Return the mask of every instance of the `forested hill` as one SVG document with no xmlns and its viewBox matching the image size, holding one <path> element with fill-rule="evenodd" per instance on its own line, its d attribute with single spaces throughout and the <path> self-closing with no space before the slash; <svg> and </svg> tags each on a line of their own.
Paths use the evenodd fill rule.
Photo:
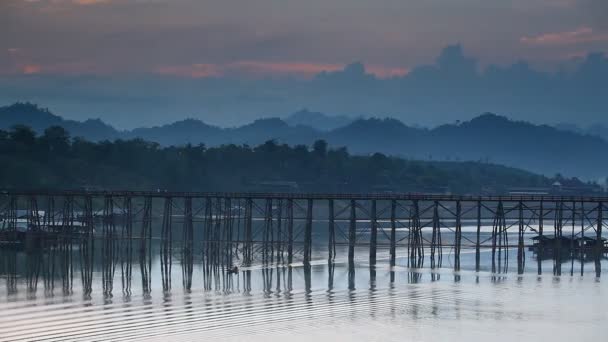
<svg viewBox="0 0 608 342">
<path fill-rule="evenodd" d="M 503 193 L 514 187 L 549 187 L 555 180 L 513 168 L 476 162 L 441 162 L 409 161 L 377 153 L 369 156 L 352 156 L 345 148 L 329 149 L 324 141 L 317 141 L 311 146 L 300 145 L 292 147 L 269 141 L 255 147 L 232 145 L 208 148 L 202 146 L 162 147 L 157 144 L 140 140 L 120 140 L 96 143 L 77 138 L 72 140 L 62 127 L 50 127 L 40 137 L 27 127 L 19 126 L 9 131 L 0 131 L 0 188 L 93 189 L 115 189 L 150 190 L 163 189 L 193 191 L 303 191 L 326 192 L 340 191 L 357 192 L 404 192 Z M 574 186 L 584 186 L 580 181 L 559 179 Z"/>
<path fill-rule="evenodd" d="M 194 145 L 203 144 L 208 147 L 219 146 L 223 144 L 242 144 L 257 145 L 271 139 L 291 145 L 306 144 L 323 138 L 332 147 L 346 146 L 352 154 L 368 155 L 377 152 L 402 158 L 432 161 L 482 161 L 514 167 L 550 176 L 560 174 L 595 180 L 604 179 L 608 174 L 608 142 L 599 138 L 548 126 L 510 120 L 504 117 L 487 113 L 465 122 L 445 125 L 430 129 L 410 127 L 395 119 L 357 119 L 351 122 L 343 117 L 333 120 L 321 113 L 301 111 L 284 120 L 276 118 L 261 119 L 249 124 L 233 128 L 222 128 L 206 124 L 198 120 L 189 119 L 158 127 L 140 128 L 129 131 L 119 131 L 98 120 L 90 120 L 82 122 L 64 120 L 48 111 L 31 104 L 17 104 L 0 108 L 0 129 L 8 129 L 16 124 L 23 124 L 33 127 L 40 135 L 47 126 L 58 125 L 64 127 L 74 136 L 80 136 L 93 141 L 140 138 L 158 143 L 163 146 L 179 146 L 189 143 Z M 317 125 L 324 122 L 334 128 L 330 130 L 320 130 Z M 310 115 L 312 120 L 307 123 L 306 115 Z"/>
</svg>

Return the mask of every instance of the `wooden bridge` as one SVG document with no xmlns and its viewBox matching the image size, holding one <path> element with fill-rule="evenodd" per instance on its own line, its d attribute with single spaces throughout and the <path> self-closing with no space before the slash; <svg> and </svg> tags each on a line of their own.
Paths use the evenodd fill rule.
<svg viewBox="0 0 608 342">
<path fill-rule="evenodd" d="M 322 249 L 330 260 L 336 258 L 337 246 L 344 246 L 349 263 L 355 262 L 355 249 L 366 248 L 371 266 L 376 264 L 378 249 L 388 248 L 390 265 L 394 266 L 398 257 L 406 257 L 410 267 L 422 267 L 426 258 L 432 267 L 439 267 L 446 247 L 453 255 L 455 271 L 460 269 L 460 256 L 463 249 L 475 250 L 475 268 L 481 269 L 481 252 L 491 252 L 491 270 L 498 273 L 508 260 L 510 251 L 516 250 L 518 271 L 523 272 L 526 250 L 538 253 L 539 268 L 542 254 L 548 253 L 555 258 L 593 255 L 598 258 L 607 251 L 602 233 L 607 219 L 605 214 L 608 197 L 576 196 L 482 196 L 403 193 L 337 194 L 309 193 L 226 193 L 147 191 L 0 191 L 0 239 L 6 244 L 40 237 L 71 243 L 103 238 L 107 241 L 122 240 L 135 241 L 142 253 L 150 249 L 153 240 L 158 240 L 169 259 L 173 246 L 179 245 L 189 252 L 201 247 L 207 259 L 227 267 L 239 261 L 246 266 L 258 261 L 293 263 L 296 257 L 308 266 L 313 258 L 312 251 Z M 109 244 L 106 250 L 111 252 L 113 247 Z"/>
</svg>

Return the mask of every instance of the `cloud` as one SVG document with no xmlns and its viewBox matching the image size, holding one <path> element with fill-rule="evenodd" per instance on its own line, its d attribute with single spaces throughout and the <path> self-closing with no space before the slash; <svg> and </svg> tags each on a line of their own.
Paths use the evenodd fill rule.
<svg viewBox="0 0 608 342">
<path fill-rule="evenodd" d="M 112 1 L 110 0 L 72 0 L 73 3 L 81 5 L 92 5 L 102 3 L 106 3 Z"/>
<path fill-rule="evenodd" d="M 197 78 L 202 78 L 228 76 L 244 76 L 256 78 L 264 78 L 269 76 L 284 77 L 296 77 L 306 79 L 311 79 L 320 73 L 329 72 L 337 72 L 349 67 L 339 64 L 307 62 L 279 62 L 257 61 L 237 61 L 232 63 L 222 64 L 200 64 L 169 66 L 158 67 L 155 72 L 159 74 L 182 77 Z M 378 78 L 387 78 L 407 75 L 408 69 L 404 68 L 375 65 L 371 65 L 366 67 L 364 71 L 368 72 Z"/>
<path fill-rule="evenodd" d="M 78 5 L 92 5 L 104 3 L 117 2 L 116 0 L 24 0 L 25 2 L 32 3 L 47 3 L 52 5 L 53 4 L 63 4 L 70 3 Z"/>
<path fill-rule="evenodd" d="M 192 64 L 194 65 L 176 66 L 166 66 L 160 67 L 155 70 L 158 74 L 172 76 L 195 78 L 218 77 L 223 74 L 222 70 L 218 66 L 211 64 Z"/>
<path fill-rule="evenodd" d="M 590 27 L 581 27 L 575 30 L 563 32 L 551 33 L 546 33 L 535 36 L 525 36 L 519 39 L 521 43 L 529 45 L 570 45 L 575 44 L 608 41 L 608 33 L 596 32 Z"/>
<path fill-rule="evenodd" d="M 21 67 L 21 69 L 22 73 L 27 75 L 36 74 L 40 73 L 42 71 L 42 67 L 39 65 L 32 64 L 28 64 Z"/>
<path fill-rule="evenodd" d="M 408 68 L 394 67 L 376 66 L 373 65 L 365 67 L 367 71 L 379 78 L 383 78 L 402 77 L 408 74 L 409 70 Z"/>
<path fill-rule="evenodd" d="M 594 123 L 608 123 L 605 110 L 608 106 L 608 93 L 604 85 L 608 72 L 608 58 L 600 53 L 589 54 L 573 63 L 568 69 L 558 73 L 537 70 L 525 62 L 502 66 L 493 65 L 478 69 L 476 59 L 457 45 L 443 50 L 433 64 L 414 68 L 408 75 L 387 79 L 378 78 L 372 67 L 358 63 L 343 66 L 326 63 L 240 61 L 222 64 L 185 64 L 160 68 L 153 74 L 116 75 L 108 72 L 87 76 L 78 73 L 66 74 L 67 65 L 62 66 L 61 73 L 53 74 L 60 66 L 30 62 L 29 75 L 24 75 L 24 67 L 17 73 L 0 77 L 0 104 L 28 100 L 42 104 L 69 118 L 80 119 L 97 116 L 120 127 L 148 126 L 170 122 L 185 117 L 196 117 L 212 124 L 227 126 L 237 125 L 265 116 L 283 116 L 304 107 L 329 114 L 391 116 L 407 122 L 428 125 L 469 119 L 477 114 L 488 111 L 509 115 L 514 119 L 543 123 L 576 122 L 582 125 Z M 299 72 L 306 76 L 312 69 L 332 69 L 312 77 L 257 77 L 272 71 L 284 76 Z M 246 68 L 250 76 L 245 82 L 242 76 Z M 229 74 L 238 70 L 238 75 Z"/>
</svg>

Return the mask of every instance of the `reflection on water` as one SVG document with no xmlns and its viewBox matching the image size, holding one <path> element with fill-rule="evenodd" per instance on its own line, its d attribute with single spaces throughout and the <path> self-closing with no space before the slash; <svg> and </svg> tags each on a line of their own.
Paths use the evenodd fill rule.
<svg viewBox="0 0 608 342">
<path fill-rule="evenodd" d="M 314 246 L 310 267 L 298 261 L 288 266 L 280 250 L 258 249 L 263 256 L 249 266 L 230 271 L 231 265 L 241 265 L 239 246 L 226 245 L 210 248 L 193 244 L 167 244 L 168 236 L 143 249 L 139 240 L 89 239 L 75 243 L 43 244 L 39 249 L 24 251 L 2 249 L 0 274 L 5 285 L 0 294 L 0 340 L 58 340 L 154 340 L 165 341 L 213 339 L 254 341 L 295 340 L 403 340 L 439 341 L 468 339 L 477 340 L 534 340 L 548 337 L 556 341 L 596 339 L 608 321 L 606 286 L 599 277 L 603 266 L 600 259 L 566 254 L 558 258 L 527 252 L 523 263 L 518 261 L 517 249 L 482 250 L 479 255 L 481 267 L 476 271 L 476 249 L 462 249 L 458 259 L 449 247 L 415 255 L 415 262 L 410 260 L 411 251 L 404 247 L 397 248 L 396 266 L 392 267 L 389 249 L 378 249 L 376 266 L 369 265 L 368 247 L 356 247 L 354 264 L 347 261 L 347 246 L 338 246 L 333 261 L 322 246 Z M 460 263 L 460 271 L 454 272 L 455 262 Z M 433 265 L 424 269 L 410 266 Z"/>
</svg>

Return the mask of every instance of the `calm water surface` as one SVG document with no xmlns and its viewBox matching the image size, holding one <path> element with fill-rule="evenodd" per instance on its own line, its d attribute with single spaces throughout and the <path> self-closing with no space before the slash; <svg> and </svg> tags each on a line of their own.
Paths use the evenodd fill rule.
<svg viewBox="0 0 608 342">
<path fill-rule="evenodd" d="M 576 260 L 562 260 L 561 275 L 555 275 L 554 260 L 542 260 L 542 275 L 538 275 L 538 263 L 532 252 L 525 254 L 528 261 L 523 275 L 516 274 L 516 252 L 509 253 L 508 273 L 494 274 L 489 271 L 489 251 L 482 252 L 482 270 L 476 273 L 474 265 L 474 250 L 462 250 L 462 271 L 454 273 L 451 250 L 444 250 L 442 268 L 408 269 L 406 258 L 398 258 L 398 267 L 390 268 L 387 251 L 381 249 L 377 266 L 371 269 L 367 261 L 367 248 L 358 248 L 355 268 L 350 269 L 345 259 L 346 251 L 340 248 L 335 263 L 329 264 L 322 246 L 316 246 L 313 265 L 309 269 L 298 263 L 291 266 L 257 263 L 234 274 L 206 268 L 198 252 L 191 263 L 184 262 L 182 252 L 173 250 L 170 270 L 165 269 L 157 247 L 147 261 L 134 256 L 129 262 L 117 257 L 114 263 L 104 262 L 99 250 L 88 273 L 77 248 L 71 252 L 71 261 L 56 255 L 54 277 L 46 274 L 51 256 L 6 250 L 2 251 L 0 302 L 0 341 L 66 341 L 75 340 L 98 341 L 198 341 L 203 339 L 229 341 L 489 341 L 539 340 L 564 341 L 601 340 L 608 322 L 608 285 L 596 271 L 605 267 L 606 261 L 601 264 Z M 406 256 L 406 251 L 399 248 L 398 255 Z M 65 269 L 72 277 L 62 276 Z"/>
</svg>

